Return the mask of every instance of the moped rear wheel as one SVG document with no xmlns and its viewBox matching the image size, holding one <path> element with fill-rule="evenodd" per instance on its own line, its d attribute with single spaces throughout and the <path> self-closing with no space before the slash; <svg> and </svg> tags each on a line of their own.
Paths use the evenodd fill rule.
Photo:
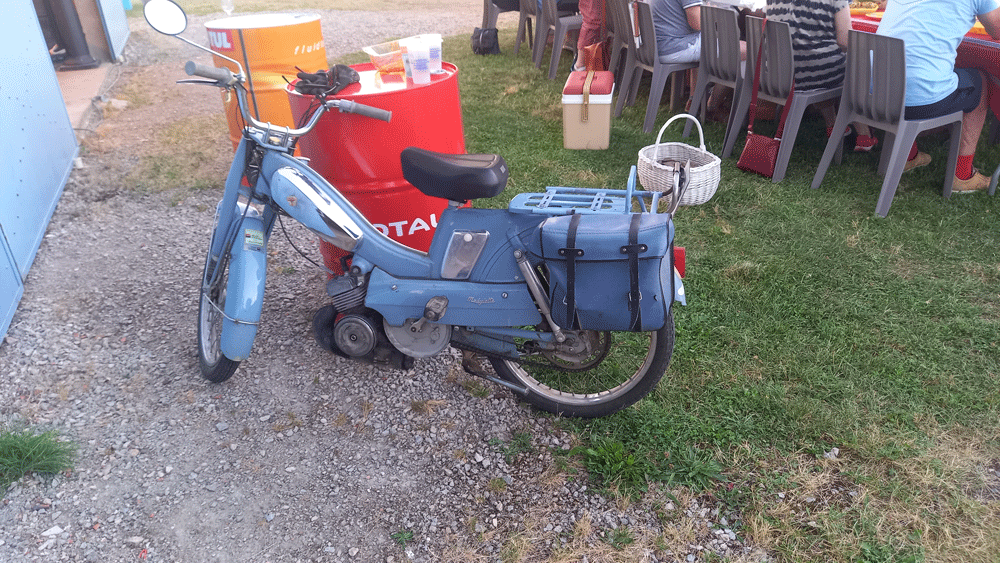
<svg viewBox="0 0 1000 563">
<path fill-rule="evenodd" d="M 202 376 L 210 382 L 219 383 L 227 380 L 234 374 L 240 363 L 225 357 L 221 350 L 221 335 L 229 267 L 228 260 L 221 266 L 221 270 L 214 283 L 209 284 L 209 278 L 215 268 L 215 261 L 208 257 L 202 279 L 202 288 L 200 292 L 198 322 L 198 355 Z"/>
<path fill-rule="evenodd" d="M 674 323 L 671 313 L 660 330 L 645 333 L 588 331 L 584 333 L 591 342 L 589 355 L 575 358 L 550 353 L 545 356 L 553 367 L 546 367 L 541 357 L 531 356 L 526 364 L 491 357 L 493 368 L 501 378 L 527 388 L 527 394 L 518 397 L 542 410 L 564 416 L 589 418 L 607 416 L 633 404 L 653 390 L 669 365 L 674 343 Z"/>
</svg>

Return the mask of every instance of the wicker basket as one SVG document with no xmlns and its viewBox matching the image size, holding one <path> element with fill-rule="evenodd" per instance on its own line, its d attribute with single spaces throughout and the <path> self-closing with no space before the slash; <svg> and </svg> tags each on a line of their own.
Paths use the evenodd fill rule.
<svg viewBox="0 0 1000 563">
<path fill-rule="evenodd" d="M 698 205 L 711 199 L 719 186 L 721 162 L 720 158 L 706 151 L 702 127 L 694 116 L 682 113 L 672 117 L 661 127 L 655 144 L 644 147 L 638 153 L 637 173 L 640 184 L 648 191 L 672 193 L 674 188 L 673 181 L 674 163 L 691 161 L 690 184 L 681 196 L 680 205 Z M 674 121 L 681 118 L 691 119 L 697 127 L 700 139 L 700 148 L 677 142 L 660 142 L 665 129 Z"/>
</svg>

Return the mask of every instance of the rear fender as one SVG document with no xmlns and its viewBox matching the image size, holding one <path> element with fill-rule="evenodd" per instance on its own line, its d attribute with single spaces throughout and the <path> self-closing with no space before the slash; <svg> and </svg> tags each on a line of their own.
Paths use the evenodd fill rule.
<svg viewBox="0 0 1000 563">
<path fill-rule="evenodd" d="M 679 302 L 683 305 L 686 305 L 686 300 L 685 291 L 681 277 L 681 276 L 676 267 L 673 269 L 674 287 L 674 301 Z"/>
</svg>

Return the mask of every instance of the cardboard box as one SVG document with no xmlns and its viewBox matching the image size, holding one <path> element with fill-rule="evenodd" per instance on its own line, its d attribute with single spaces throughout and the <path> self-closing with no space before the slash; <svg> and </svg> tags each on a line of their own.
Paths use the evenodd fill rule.
<svg viewBox="0 0 1000 563">
<path fill-rule="evenodd" d="M 607 149 L 609 145 L 611 108 L 614 85 L 614 75 L 608 71 L 575 71 L 570 74 L 564 87 L 562 100 L 564 128 L 564 148 L 569 149 Z M 592 74 L 589 82 L 587 74 Z"/>
</svg>

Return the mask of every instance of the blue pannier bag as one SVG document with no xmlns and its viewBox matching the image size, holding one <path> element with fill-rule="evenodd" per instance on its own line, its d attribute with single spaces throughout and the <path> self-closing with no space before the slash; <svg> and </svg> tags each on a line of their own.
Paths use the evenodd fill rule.
<svg viewBox="0 0 1000 563">
<path fill-rule="evenodd" d="M 605 331 L 653 331 L 662 328 L 673 300 L 673 280 L 672 247 L 674 228 L 669 214 L 636 213 L 632 214 L 574 214 L 549 218 L 538 227 L 540 255 L 548 269 L 550 302 L 554 321 L 561 327 Z"/>
</svg>

